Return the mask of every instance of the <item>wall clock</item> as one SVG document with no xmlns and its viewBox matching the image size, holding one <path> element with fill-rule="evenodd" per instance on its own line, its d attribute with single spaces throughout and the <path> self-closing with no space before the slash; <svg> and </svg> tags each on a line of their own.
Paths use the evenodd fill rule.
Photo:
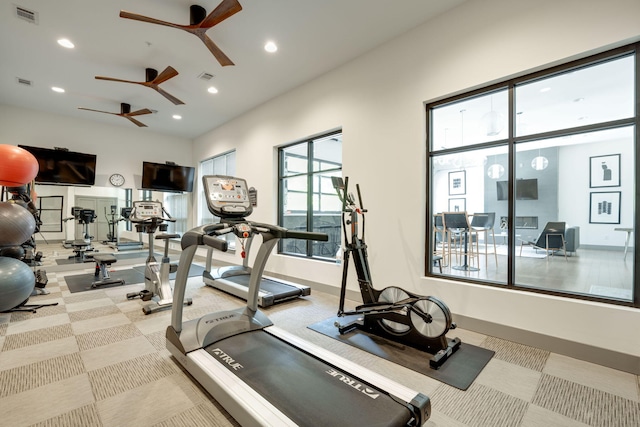
<svg viewBox="0 0 640 427">
<path fill-rule="evenodd" d="M 109 181 L 111 185 L 118 187 L 122 186 L 125 182 L 123 175 L 116 173 L 114 174 L 113 174 L 109 177 Z"/>
</svg>

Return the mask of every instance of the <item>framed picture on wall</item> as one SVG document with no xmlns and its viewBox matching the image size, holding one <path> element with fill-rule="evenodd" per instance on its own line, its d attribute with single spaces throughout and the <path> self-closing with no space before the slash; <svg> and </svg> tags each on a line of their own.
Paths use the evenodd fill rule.
<svg viewBox="0 0 640 427">
<path fill-rule="evenodd" d="M 617 187 L 621 185 L 621 172 L 620 168 L 621 156 L 620 154 L 611 154 L 613 155 L 595 156 L 590 158 L 590 188 L 611 187 Z"/>
<path fill-rule="evenodd" d="M 466 211 L 466 199 L 464 198 L 451 198 L 449 199 L 448 208 L 449 212 L 461 212 Z"/>
<path fill-rule="evenodd" d="M 448 176 L 449 186 L 449 196 L 458 195 L 466 195 L 466 170 L 461 171 L 449 172 Z"/>
<path fill-rule="evenodd" d="M 590 209 L 589 222 L 593 224 L 620 224 L 620 214 L 621 192 L 617 191 L 618 192 L 590 192 Z"/>
</svg>

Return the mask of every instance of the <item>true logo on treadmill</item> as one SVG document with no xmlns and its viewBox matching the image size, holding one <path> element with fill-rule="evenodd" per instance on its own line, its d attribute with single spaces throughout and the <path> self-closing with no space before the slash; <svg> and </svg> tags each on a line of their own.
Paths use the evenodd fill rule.
<svg viewBox="0 0 640 427">
<path fill-rule="evenodd" d="M 211 319 L 205 320 L 205 324 L 210 324 L 218 322 L 223 320 L 230 319 L 236 317 L 238 317 L 238 314 L 234 313 L 226 315 L 220 317 Z"/>
<path fill-rule="evenodd" d="M 361 383 L 349 377 L 334 369 L 330 368 L 326 373 L 358 391 L 373 399 L 377 399 L 380 395 L 377 391 L 372 389 Z"/>
<path fill-rule="evenodd" d="M 217 356 L 220 360 L 228 365 L 233 369 L 236 371 L 244 367 L 239 363 L 237 362 L 226 353 L 220 349 L 216 348 L 211 351 L 212 354 Z"/>
</svg>

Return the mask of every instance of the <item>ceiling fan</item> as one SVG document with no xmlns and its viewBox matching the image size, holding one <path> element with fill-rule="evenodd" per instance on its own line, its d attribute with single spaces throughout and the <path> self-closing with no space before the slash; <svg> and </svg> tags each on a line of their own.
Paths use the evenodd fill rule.
<svg viewBox="0 0 640 427">
<path fill-rule="evenodd" d="M 152 88 L 176 105 L 184 104 L 185 103 L 159 87 L 160 84 L 178 75 L 178 73 L 172 66 L 168 66 L 162 73 L 158 74 L 157 70 L 150 68 L 146 68 L 146 81 L 140 82 L 119 79 L 99 76 L 95 76 L 96 79 L 103 80 L 138 84 Z"/>
<path fill-rule="evenodd" d="M 209 15 L 206 15 L 206 10 L 202 7 L 198 5 L 194 5 L 190 6 L 190 25 L 184 25 L 176 24 L 160 20 L 121 10 L 119 17 L 130 19 L 167 26 L 184 30 L 200 38 L 222 66 L 235 65 L 218 47 L 206 34 L 207 30 L 242 10 L 242 7 L 237 0 L 223 0 Z"/>
<path fill-rule="evenodd" d="M 140 127 L 146 127 L 148 126 L 133 118 L 135 116 L 150 114 L 154 112 L 147 108 L 131 112 L 131 108 L 130 104 L 125 103 L 121 103 L 121 113 L 116 113 L 98 110 L 90 109 L 89 108 L 79 107 L 80 110 L 83 110 L 110 114 L 126 118 L 127 119 L 135 124 Z"/>
</svg>

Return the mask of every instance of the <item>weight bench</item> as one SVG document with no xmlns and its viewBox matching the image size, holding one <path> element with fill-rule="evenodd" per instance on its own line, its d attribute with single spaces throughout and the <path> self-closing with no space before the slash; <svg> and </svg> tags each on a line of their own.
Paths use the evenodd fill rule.
<svg viewBox="0 0 640 427">
<path fill-rule="evenodd" d="M 117 258 L 112 254 L 105 254 L 97 253 L 93 255 L 93 259 L 96 263 L 95 268 L 95 276 L 96 280 L 92 283 L 91 287 L 96 288 L 100 286 L 116 284 L 124 285 L 125 281 L 122 279 L 114 279 L 109 276 L 109 268 L 112 264 L 117 262 Z"/>
<path fill-rule="evenodd" d="M 95 250 L 91 247 L 91 243 L 84 240 L 74 240 L 71 244 L 74 254 L 68 257 L 70 259 L 75 259 L 77 263 L 91 262 L 93 260 L 87 256 L 86 252 Z"/>
</svg>

